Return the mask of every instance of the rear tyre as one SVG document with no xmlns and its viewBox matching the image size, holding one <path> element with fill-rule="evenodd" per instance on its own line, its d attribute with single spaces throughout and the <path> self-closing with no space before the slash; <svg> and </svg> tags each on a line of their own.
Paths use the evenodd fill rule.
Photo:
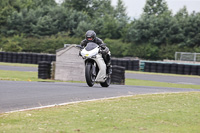
<svg viewBox="0 0 200 133">
<path fill-rule="evenodd" d="M 94 85 L 95 81 L 95 75 L 93 75 L 93 67 L 91 66 L 93 66 L 91 62 L 88 62 L 85 68 L 85 75 L 86 81 L 89 87 L 92 87 Z"/>
<path fill-rule="evenodd" d="M 111 76 L 109 74 L 108 77 L 105 82 L 99 84 L 103 87 L 108 87 L 110 84 L 111 80 Z"/>
</svg>

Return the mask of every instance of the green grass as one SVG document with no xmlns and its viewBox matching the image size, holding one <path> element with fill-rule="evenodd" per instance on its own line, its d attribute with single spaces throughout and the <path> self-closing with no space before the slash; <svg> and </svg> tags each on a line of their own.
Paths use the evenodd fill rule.
<svg viewBox="0 0 200 133">
<path fill-rule="evenodd" d="M 52 80 L 48 80 L 38 79 L 38 73 L 36 72 L 32 72 L 16 71 L 0 70 L 0 80 L 4 80 L 17 81 L 54 81 Z"/>
<path fill-rule="evenodd" d="M 15 71 L 0 70 L 0 80 L 4 80 L 17 81 L 38 81 L 55 82 L 62 82 L 62 81 L 46 79 L 38 79 L 38 73 L 36 72 L 31 72 Z M 167 83 L 163 82 L 159 82 L 144 80 L 130 79 L 126 79 L 125 82 L 126 85 L 143 86 L 149 86 L 164 87 L 181 88 L 187 88 L 196 89 L 200 89 L 200 85 L 193 85 L 181 84 Z M 82 83 L 84 82 L 74 81 L 68 81 L 71 82 L 77 82 Z"/>
<path fill-rule="evenodd" d="M 173 83 L 159 82 L 146 80 L 130 79 L 126 79 L 125 81 L 125 85 L 129 85 L 140 86 L 151 86 L 160 87 L 164 87 L 179 88 L 187 88 L 196 89 L 200 89 L 200 85 L 196 85 L 184 84 L 177 84 Z"/>
<path fill-rule="evenodd" d="M 140 74 L 144 74 L 155 75 L 159 75 L 170 76 L 183 77 L 191 77 L 200 78 L 200 76 L 196 75 L 186 75 L 176 74 L 164 73 L 160 73 L 148 72 L 134 71 L 128 71 L 127 69 L 126 73 L 131 73 Z"/>
<path fill-rule="evenodd" d="M 30 67 L 38 67 L 38 65 L 36 64 L 29 64 L 15 63 L 8 63 L 0 62 L 0 65 L 13 66 L 17 66 Z"/>
<path fill-rule="evenodd" d="M 49 82 L 65 82 L 63 81 L 58 80 L 44 79 L 38 79 L 38 72 L 32 72 L 16 71 L 0 70 L 0 80 L 18 81 L 30 81 L 28 82 L 34 81 Z M 84 83 L 86 82 L 78 81 L 67 81 L 70 82 L 80 83 Z"/>
<path fill-rule="evenodd" d="M 118 98 L 107 100 L 102 100 L 90 102 L 85 102 L 73 104 L 62 106 L 57 106 L 53 108 L 48 108 L 36 110 L 3 114 L 0 115 L 0 132 L 4 132 L 27 133 L 27 132 L 36 133 L 40 132 L 41 133 L 45 132 L 54 133 L 74 133 L 78 132 L 83 133 L 131 133 L 135 132 L 156 133 L 167 133 L 176 132 L 185 133 L 200 132 L 200 92 L 191 92 L 189 93 L 181 93 L 163 94 L 143 95 L 139 95 L 128 97 Z"/>
</svg>

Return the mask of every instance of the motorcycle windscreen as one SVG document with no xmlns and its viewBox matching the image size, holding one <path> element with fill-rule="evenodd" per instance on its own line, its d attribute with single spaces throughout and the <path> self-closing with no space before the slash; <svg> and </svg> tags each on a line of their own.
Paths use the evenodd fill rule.
<svg viewBox="0 0 200 133">
<path fill-rule="evenodd" d="M 85 50 L 90 51 L 96 48 L 97 46 L 98 48 L 98 44 L 91 42 L 89 42 L 85 48 Z"/>
</svg>

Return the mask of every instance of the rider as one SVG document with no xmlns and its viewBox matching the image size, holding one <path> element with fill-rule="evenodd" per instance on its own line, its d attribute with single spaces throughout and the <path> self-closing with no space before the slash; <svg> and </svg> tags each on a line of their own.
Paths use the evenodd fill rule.
<svg viewBox="0 0 200 133">
<path fill-rule="evenodd" d="M 81 42 L 81 46 L 84 47 L 88 44 L 86 43 L 93 42 L 99 45 L 104 43 L 100 38 L 96 37 L 96 33 L 92 30 L 88 30 L 85 35 L 85 39 L 82 41 Z M 111 57 L 110 57 L 111 55 L 108 47 L 104 46 L 102 46 L 102 52 L 101 50 L 102 56 L 106 64 L 107 68 L 107 73 L 111 74 L 112 73 L 111 70 L 112 72 L 111 67 Z"/>
</svg>

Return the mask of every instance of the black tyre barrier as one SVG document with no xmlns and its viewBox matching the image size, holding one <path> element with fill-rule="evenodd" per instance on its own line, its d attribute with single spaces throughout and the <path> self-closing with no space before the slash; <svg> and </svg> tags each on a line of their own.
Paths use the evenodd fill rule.
<svg viewBox="0 0 200 133">
<path fill-rule="evenodd" d="M 130 70 L 139 71 L 139 60 L 124 59 L 117 58 L 113 58 L 111 59 L 111 63 L 114 67 L 114 65 L 125 67 L 126 70 Z"/>
<path fill-rule="evenodd" d="M 157 63 L 151 63 L 150 68 L 150 70 L 148 71 L 152 72 L 156 72 L 157 70 Z"/>
<path fill-rule="evenodd" d="M 184 74 L 184 65 L 183 64 L 179 64 L 178 63 L 177 74 Z"/>
<path fill-rule="evenodd" d="M 124 85 L 125 83 L 125 67 L 119 66 L 114 65 L 115 66 L 112 66 L 111 82 L 111 84 L 115 84 Z"/>
<path fill-rule="evenodd" d="M 163 73 L 170 73 L 171 69 L 171 64 L 167 63 L 166 63 L 164 64 L 163 65 Z"/>
<path fill-rule="evenodd" d="M 144 71 L 147 72 L 151 72 L 166 73 L 178 74 L 193 75 L 200 75 L 200 65 L 196 65 L 184 64 L 168 63 L 161 63 L 149 62 L 145 62 Z"/>
<path fill-rule="evenodd" d="M 197 75 L 199 75 L 200 77 L 200 66 L 197 66 Z"/>
<path fill-rule="evenodd" d="M 38 64 L 39 61 L 47 61 L 51 62 L 56 60 L 56 55 L 54 54 L 46 54 L 30 53 L 25 53 L 9 52 L 0 52 L 0 62 L 4 62 L 17 63 L 21 63 L 34 64 Z"/>
<path fill-rule="evenodd" d="M 38 78 L 43 79 L 50 79 L 51 77 L 51 62 L 45 61 L 41 61 L 37 64 L 39 64 L 38 67 Z"/>
<path fill-rule="evenodd" d="M 192 65 L 191 65 L 191 75 L 198 75 L 198 68 L 197 70 L 198 66 Z"/>
<path fill-rule="evenodd" d="M 183 74 L 189 75 L 191 72 L 191 66 L 189 65 L 185 65 L 184 68 Z"/>
<path fill-rule="evenodd" d="M 164 65 L 163 63 L 157 63 L 157 71 L 155 72 L 159 73 L 163 73 Z"/>
<path fill-rule="evenodd" d="M 177 64 L 173 64 L 175 63 L 171 64 L 171 69 L 170 73 L 175 74 L 177 74 Z"/>
<path fill-rule="evenodd" d="M 151 63 L 150 62 L 146 62 L 145 64 L 144 71 L 146 72 L 150 72 L 151 67 Z"/>
</svg>

